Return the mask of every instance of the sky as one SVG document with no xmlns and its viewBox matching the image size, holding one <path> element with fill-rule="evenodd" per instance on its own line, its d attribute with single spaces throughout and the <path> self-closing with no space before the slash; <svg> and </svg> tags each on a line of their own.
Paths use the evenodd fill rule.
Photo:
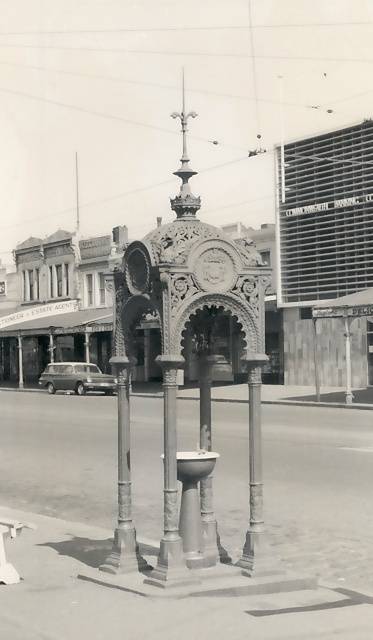
<svg viewBox="0 0 373 640">
<path fill-rule="evenodd" d="M 188 145 L 192 167 L 200 173 L 190 182 L 194 193 L 203 199 L 199 218 L 214 225 L 240 221 L 253 228 L 275 220 L 273 146 L 282 140 L 301 138 L 356 123 L 373 116 L 373 1 L 365 0 L 187 0 L 0 0 L 0 260 L 11 263 L 11 249 L 31 235 L 42 238 L 60 228 L 74 231 L 76 219 L 75 153 L 78 153 L 81 234 L 86 236 L 110 233 L 113 226 L 127 224 L 131 239 L 140 238 L 155 226 L 158 215 L 167 223 L 175 217 L 168 202 L 179 190 L 179 180 L 171 173 L 178 168 L 181 155 L 180 122 L 169 117 L 172 111 L 181 109 L 181 73 L 185 70 L 187 109 L 196 111 L 199 117 L 190 121 Z M 248 158 L 248 149 L 264 148 L 267 152 Z"/>
</svg>

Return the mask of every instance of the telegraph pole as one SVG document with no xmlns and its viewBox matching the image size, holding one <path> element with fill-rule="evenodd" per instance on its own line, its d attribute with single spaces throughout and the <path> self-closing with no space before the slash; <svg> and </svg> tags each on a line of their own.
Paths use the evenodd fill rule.
<svg viewBox="0 0 373 640">
<path fill-rule="evenodd" d="M 79 201 L 79 184 L 78 163 L 78 154 L 79 153 L 75 152 L 75 168 L 76 190 L 76 230 L 78 234 L 80 230 L 80 222 Z"/>
</svg>

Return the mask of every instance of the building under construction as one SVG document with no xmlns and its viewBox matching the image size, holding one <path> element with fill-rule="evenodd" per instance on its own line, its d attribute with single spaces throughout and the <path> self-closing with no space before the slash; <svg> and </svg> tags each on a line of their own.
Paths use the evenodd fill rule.
<svg viewBox="0 0 373 640">
<path fill-rule="evenodd" d="M 362 290 L 373 286 L 373 121 L 366 120 L 354 126 L 286 144 L 283 149 L 277 147 L 277 238 L 278 248 L 277 293 L 279 306 L 284 307 L 284 340 L 285 382 L 296 384 L 312 384 L 314 376 L 313 337 L 311 307 L 319 301 L 332 299 Z M 343 332 L 339 320 L 333 320 L 320 327 L 320 348 L 324 355 L 322 367 L 322 381 L 324 385 L 338 386 L 343 384 L 344 368 Z M 373 342 L 373 317 L 356 320 L 353 329 L 353 385 L 362 387 L 373 383 L 373 355 L 369 348 Z"/>
</svg>

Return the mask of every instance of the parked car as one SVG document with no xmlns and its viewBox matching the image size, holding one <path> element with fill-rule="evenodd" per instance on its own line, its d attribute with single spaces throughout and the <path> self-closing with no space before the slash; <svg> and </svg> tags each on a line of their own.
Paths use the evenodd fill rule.
<svg viewBox="0 0 373 640">
<path fill-rule="evenodd" d="M 47 390 L 49 394 L 53 394 L 58 390 L 69 390 L 73 391 L 78 395 L 83 395 L 88 391 L 102 391 L 107 395 L 112 395 L 116 389 L 117 379 L 110 375 L 102 373 L 97 365 L 89 363 L 74 362 L 49 363 L 39 379 L 39 385 Z"/>
</svg>

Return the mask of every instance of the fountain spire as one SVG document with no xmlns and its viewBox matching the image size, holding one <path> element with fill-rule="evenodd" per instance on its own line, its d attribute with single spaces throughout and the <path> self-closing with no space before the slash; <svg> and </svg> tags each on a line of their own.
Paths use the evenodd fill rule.
<svg viewBox="0 0 373 640">
<path fill-rule="evenodd" d="M 172 112 L 171 117 L 175 119 L 179 118 L 181 122 L 181 128 L 183 139 L 183 150 L 181 160 L 181 167 L 173 173 L 180 178 L 182 182 L 179 193 L 175 198 L 171 199 L 171 207 L 176 213 L 178 218 L 188 219 L 195 218 L 196 212 L 200 209 L 201 203 L 200 198 L 193 195 L 190 188 L 189 179 L 198 173 L 191 168 L 187 148 L 187 125 L 188 119 L 198 117 L 195 111 L 186 112 L 185 103 L 185 88 L 184 67 L 182 73 L 182 108 L 181 112 Z"/>
</svg>

